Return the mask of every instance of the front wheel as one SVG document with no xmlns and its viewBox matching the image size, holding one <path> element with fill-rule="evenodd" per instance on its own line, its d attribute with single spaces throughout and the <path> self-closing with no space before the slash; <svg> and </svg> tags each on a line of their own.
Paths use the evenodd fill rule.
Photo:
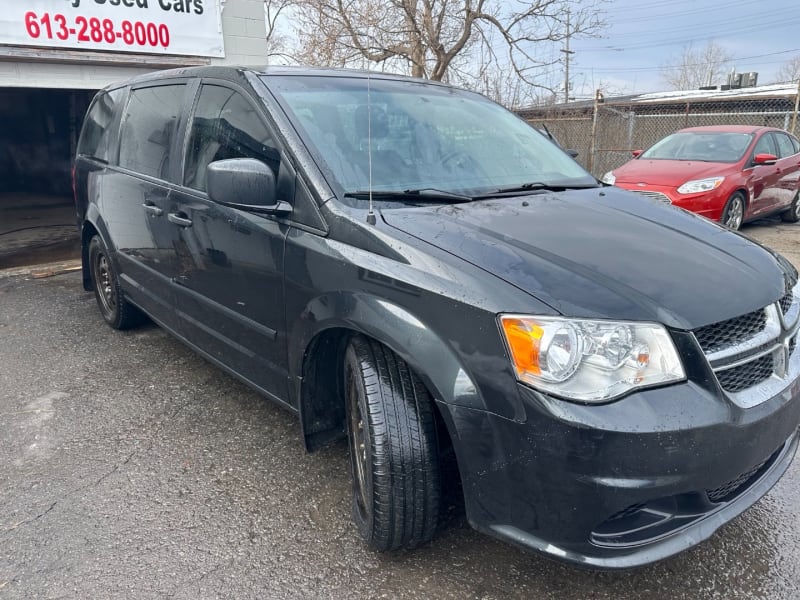
<svg viewBox="0 0 800 600">
<path fill-rule="evenodd" d="M 800 190 L 795 195 L 794 199 L 790 205 L 789 209 L 781 213 L 780 216 L 783 221 L 793 223 L 800 221 Z"/>
<path fill-rule="evenodd" d="M 728 228 L 735 231 L 739 229 L 743 223 L 745 208 L 745 200 L 741 192 L 736 192 L 729 199 L 723 211 L 721 223 Z"/>
<path fill-rule="evenodd" d="M 383 345 L 373 340 L 358 335 L 353 337 L 346 349 L 344 359 L 344 392 L 347 408 L 347 419 L 353 487 L 353 518 L 361 536 L 373 549 L 382 551 L 413 547 L 430 540 L 434 535 L 438 522 L 441 482 L 436 426 L 432 401 L 425 387 L 405 362 Z"/>
<path fill-rule="evenodd" d="M 143 314 L 134 306 L 127 301 L 122 290 L 107 249 L 99 236 L 95 235 L 91 240 L 89 246 L 89 256 L 92 284 L 97 302 L 104 320 L 114 329 L 125 330 L 141 324 L 144 320 Z"/>
</svg>

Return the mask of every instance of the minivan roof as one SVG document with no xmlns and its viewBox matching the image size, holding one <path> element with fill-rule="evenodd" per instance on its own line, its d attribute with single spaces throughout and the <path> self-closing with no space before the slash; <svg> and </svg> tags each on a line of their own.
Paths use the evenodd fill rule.
<svg viewBox="0 0 800 600">
<path fill-rule="evenodd" d="M 287 76 L 315 76 L 328 77 L 367 78 L 413 82 L 422 82 L 449 87 L 441 82 L 395 74 L 354 69 L 301 66 L 265 66 L 261 67 L 247 66 L 200 66 L 198 67 L 188 67 L 158 71 L 141 75 L 125 81 L 113 83 L 105 88 L 107 90 L 134 84 L 178 77 L 211 77 L 230 80 L 239 80 L 247 73 L 259 76 L 269 76 L 274 75 Z"/>
</svg>

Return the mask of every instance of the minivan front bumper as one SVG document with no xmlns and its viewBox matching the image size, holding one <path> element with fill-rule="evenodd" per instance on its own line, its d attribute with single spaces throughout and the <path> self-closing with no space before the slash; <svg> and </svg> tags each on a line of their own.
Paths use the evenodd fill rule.
<svg viewBox="0 0 800 600">
<path fill-rule="evenodd" d="M 776 396 L 750 409 L 740 408 L 692 381 L 640 392 L 601 407 L 577 405 L 543 395 L 521 384 L 517 387 L 527 415 L 524 422 L 509 420 L 485 411 L 443 404 L 439 407 L 456 433 L 453 437 L 463 484 L 468 520 L 475 529 L 558 559 L 598 569 L 630 568 L 660 560 L 699 543 L 762 497 L 788 468 L 797 449 L 800 418 L 800 381 L 795 381 Z"/>
</svg>

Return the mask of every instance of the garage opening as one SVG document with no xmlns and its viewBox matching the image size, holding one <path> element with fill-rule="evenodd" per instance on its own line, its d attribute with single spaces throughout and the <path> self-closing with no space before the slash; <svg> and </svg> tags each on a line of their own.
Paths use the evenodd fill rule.
<svg viewBox="0 0 800 600">
<path fill-rule="evenodd" d="M 80 250 L 71 184 L 71 165 L 83 117 L 95 92 L 90 90 L 0 88 L 0 269 L 80 258 Z"/>
</svg>

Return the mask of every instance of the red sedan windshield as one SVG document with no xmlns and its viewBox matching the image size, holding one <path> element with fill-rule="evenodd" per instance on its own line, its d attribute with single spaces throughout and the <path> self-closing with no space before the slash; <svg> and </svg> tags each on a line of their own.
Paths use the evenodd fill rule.
<svg viewBox="0 0 800 600">
<path fill-rule="evenodd" d="M 734 163 L 741 159 L 752 141 L 752 135 L 743 133 L 691 132 L 678 132 L 663 139 L 642 154 L 641 158 L 652 159 Z"/>
</svg>

